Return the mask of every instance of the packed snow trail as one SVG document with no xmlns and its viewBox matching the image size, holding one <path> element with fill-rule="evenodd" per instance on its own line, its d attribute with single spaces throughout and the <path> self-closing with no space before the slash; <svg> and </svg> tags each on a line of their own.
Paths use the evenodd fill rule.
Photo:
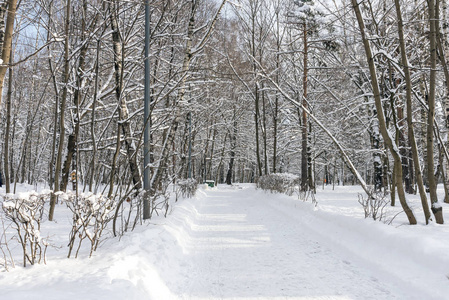
<svg viewBox="0 0 449 300">
<path fill-rule="evenodd" d="M 25 268 L 17 267 L 0 274 L 0 300 L 24 300 L 28 299 L 65 300 L 93 299 L 98 300 L 179 300 L 183 299 L 202 300 L 280 300 L 307 299 L 316 300 L 333 299 L 338 300 L 393 299 L 416 300 L 449 299 L 449 242 L 449 226 L 432 225 L 402 226 L 401 216 L 395 219 L 395 227 L 363 218 L 363 212 L 356 202 L 354 188 L 341 187 L 337 190 L 319 193 L 318 210 L 311 204 L 286 195 L 265 193 L 248 183 L 231 187 L 224 185 L 212 189 L 200 187 L 195 198 L 179 200 L 173 207 L 166 218 L 156 217 L 121 237 L 107 239 L 92 258 L 87 258 L 85 252 L 77 259 L 66 259 L 66 243 L 71 224 L 71 214 L 62 209 L 57 211 L 56 222 L 43 222 L 45 236 L 50 236 L 56 248 L 50 247 L 47 263 Z M 11 250 L 20 254 L 19 245 L 11 243 Z M 417 208 L 421 201 L 416 197 Z"/>
<path fill-rule="evenodd" d="M 176 255 L 172 259 L 182 263 L 168 267 L 164 261 L 156 262 L 156 268 L 160 278 L 159 284 L 165 285 L 162 294 L 153 294 L 152 299 L 326 299 L 432 299 L 424 290 L 415 289 L 415 284 L 379 268 L 371 261 L 367 261 L 344 248 L 327 241 L 327 237 L 317 233 L 327 228 L 313 228 L 313 212 L 308 204 L 300 209 L 285 207 L 270 200 L 270 195 L 250 188 L 233 188 L 219 187 L 218 189 L 200 190 L 197 198 L 177 207 L 175 213 L 167 219 L 167 229 L 175 238 L 181 253 L 176 254 L 174 248 L 171 255 Z M 374 260 L 381 259 L 380 253 Z"/>
</svg>

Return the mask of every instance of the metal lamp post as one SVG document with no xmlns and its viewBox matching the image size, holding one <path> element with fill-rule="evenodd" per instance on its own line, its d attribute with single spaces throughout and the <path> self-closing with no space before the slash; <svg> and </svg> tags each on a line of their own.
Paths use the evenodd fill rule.
<svg viewBox="0 0 449 300">
<path fill-rule="evenodd" d="M 143 205 L 143 219 L 148 219 L 151 217 L 150 204 L 150 192 L 151 188 L 150 167 L 150 130 L 149 126 L 150 110 L 150 63 L 149 56 L 150 22 L 150 9 L 149 0 L 145 0 L 145 50 L 144 65 L 145 69 L 144 92 L 144 127 L 145 125 L 144 134 L 144 187 L 145 193 Z"/>
</svg>

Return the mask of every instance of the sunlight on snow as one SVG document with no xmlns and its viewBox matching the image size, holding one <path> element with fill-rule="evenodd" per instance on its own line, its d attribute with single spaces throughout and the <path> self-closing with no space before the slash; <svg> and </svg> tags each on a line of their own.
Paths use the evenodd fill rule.
<svg viewBox="0 0 449 300">
<path fill-rule="evenodd" d="M 150 296 L 151 299 L 177 299 L 169 289 L 155 268 L 144 263 L 142 261 L 138 256 L 128 256 L 116 261 L 107 272 L 112 284 L 116 281 L 122 280 L 131 282 L 134 286 L 143 291 Z"/>
<path fill-rule="evenodd" d="M 167 229 L 177 240 L 185 253 L 194 247 L 197 249 L 223 249 L 236 248 L 263 247 L 269 245 L 271 239 L 267 232 L 264 225 L 247 223 L 247 214 L 201 214 L 194 208 L 184 209 L 182 223 L 171 224 Z M 218 222 L 222 224 L 215 224 Z"/>
<path fill-rule="evenodd" d="M 286 296 L 278 297 L 237 297 L 224 298 L 222 297 L 218 298 L 214 298 L 206 297 L 208 298 L 198 297 L 191 298 L 189 299 L 196 300 L 355 300 L 352 298 L 350 298 L 346 296 L 326 295 L 324 296 L 315 296 L 295 297 L 297 296 L 290 297 Z"/>
<path fill-rule="evenodd" d="M 237 231 L 235 232 L 256 231 L 264 231 L 265 229 L 266 228 L 262 225 L 247 225 L 241 226 L 237 225 L 231 226 L 233 225 L 201 225 L 191 224 L 191 229 L 195 231 L 206 231 L 227 232 L 232 232 Z"/>
</svg>

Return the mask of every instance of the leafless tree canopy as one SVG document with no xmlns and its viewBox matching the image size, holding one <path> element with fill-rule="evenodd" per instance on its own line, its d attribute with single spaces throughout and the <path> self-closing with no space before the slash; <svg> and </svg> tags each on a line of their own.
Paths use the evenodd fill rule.
<svg viewBox="0 0 449 300">
<path fill-rule="evenodd" d="M 407 203 L 407 193 L 420 193 L 426 220 L 444 221 L 435 188 L 438 183 L 444 183 L 448 203 L 448 166 L 447 135 L 449 108 L 449 74 L 446 55 L 448 43 L 447 4 L 439 0 L 419 1 L 384 1 L 241 0 L 231 1 L 184 0 L 110 1 L 96 0 L 0 0 L 0 171 L 8 193 L 15 193 L 17 184 L 25 183 L 52 189 L 48 217 L 52 220 L 58 192 L 72 191 L 77 198 L 84 191 L 107 198 L 116 220 L 123 220 L 123 225 L 116 224 L 118 231 L 131 228 L 140 220 L 144 168 L 150 169 L 152 211 L 166 210 L 168 187 L 190 177 L 201 183 L 209 179 L 218 183 L 253 182 L 275 173 L 296 174 L 301 192 L 313 193 L 322 184 L 361 184 L 367 194 L 367 201 L 388 195 L 391 206 L 396 204 L 396 193 L 411 225 L 417 222 Z M 150 61 L 150 116 L 144 120 L 144 60 Z M 150 8 L 150 55 L 144 58 L 145 4 Z M 143 165 L 143 132 L 146 125 L 150 128 L 149 164 Z M 135 211 L 131 213 L 123 206 L 129 202 Z"/>
</svg>

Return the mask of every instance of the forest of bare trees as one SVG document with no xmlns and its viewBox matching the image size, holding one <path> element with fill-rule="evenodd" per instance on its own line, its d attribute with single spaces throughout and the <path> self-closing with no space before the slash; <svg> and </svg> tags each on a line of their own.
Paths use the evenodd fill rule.
<svg viewBox="0 0 449 300">
<path fill-rule="evenodd" d="M 449 202 L 449 155 L 447 138 L 449 121 L 448 13 L 446 0 L 408 1 L 363 0 L 322 1 L 294 0 L 36 0 L 2 0 L 0 4 L 0 170 L 7 193 L 15 193 L 18 184 L 44 186 L 52 191 L 48 218 L 52 219 L 59 191 L 90 192 L 113 199 L 118 207 L 125 201 L 142 201 L 143 175 L 146 168 L 150 178 L 147 196 L 156 207 L 169 185 L 188 178 L 201 182 L 212 180 L 218 183 L 253 182 L 272 173 L 292 173 L 300 176 L 300 189 L 305 195 L 323 184 L 342 185 L 361 184 L 368 197 L 374 198 L 388 195 L 392 205 L 401 205 L 411 225 L 416 223 L 416 217 L 407 202 L 407 194 L 420 194 L 426 222 L 443 223 L 441 202 Z M 150 13 L 148 57 L 145 57 L 145 5 Z M 149 117 L 144 118 L 144 98 L 145 82 L 149 93 Z M 445 198 L 439 200 L 436 192 L 437 184 L 444 184 Z M 144 147 L 144 126 L 148 128 L 149 145 Z M 145 61 L 149 61 L 150 77 L 145 81 Z M 144 148 L 148 150 L 149 162 L 144 166 Z"/>
</svg>

